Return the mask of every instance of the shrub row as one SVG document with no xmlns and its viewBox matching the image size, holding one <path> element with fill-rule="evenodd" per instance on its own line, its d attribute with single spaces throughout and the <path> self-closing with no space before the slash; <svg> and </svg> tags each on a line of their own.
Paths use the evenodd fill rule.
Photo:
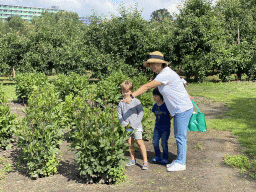
<svg viewBox="0 0 256 192">
<path fill-rule="evenodd" d="M 59 94 L 59 99 L 64 101 L 66 96 L 70 96 L 74 97 L 81 93 L 87 100 L 89 102 L 102 108 L 108 103 L 112 104 L 117 105 L 122 98 L 121 90 L 120 85 L 123 81 L 127 80 L 131 80 L 134 84 L 134 88 L 137 89 L 143 84 L 148 83 L 148 78 L 141 74 L 132 78 L 126 75 L 121 71 L 113 73 L 109 76 L 103 80 L 101 80 L 96 84 L 89 84 L 89 75 L 80 75 L 75 73 L 71 73 L 68 75 L 60 74 L 51 82 L 50 79 L 43 74 L 37 73 L 26 73 L 18 75 L 15 79 L 16 83 L 16 93 L 19 99 L 27 99 L 28 97 L 37 86 L 42 87 L 50 82 L 54 85 L 54 92 Z M 148 92 L 138 97 L 139 98 L 144 108 L 144 114 L 143 123 L 145 131 L 144 134 L 144 138 L 148 139 L 152 137 L 152 130 L 154 125 L 152 121 L 148 121 L 148 119 L 152 119 L 153 115 L 151 111 L 152 105 L 153 105 L 152 92 Z M 65 125 L 68 125 L 72 122 L 65 121 Z M 73 115 L 71 110 L 70 116 Z"/>
<path fill-rule="evenodd" d="M 126 140 L 128 139 L 126 131 L 119 123 L 116 111 L 117 104 L 122 98 L 120 86 L 121 82 L 128 79 L 133 80 L 136 89 L 142 83 L 147 83 L 147 78 L 141 75 L 135 81 L 119 72 L 114 73 L 104 80 L 99 81 L 97 84 L 89 84 L 88 76 L 82 76 L 74 73 L 67 75 L 58 75 L 52 83 L 46 76 L 44 83 L 40 75 L 32 74 L 24 74 L 19 76 L 20 79 L 29 78 L 33 78 L 34 81 L 30 80 L 31 84 L 27 83 L 23 88 L 30 91 L 25 112 L 26 116 L 23 120 L 17 133 L 18 141 L 18 145 L 21 149 L 20 162 L 23 168 L 27 170 L 32 178 L 51 175 L 56 173 L 60 160 L 58 156 L 60 143 L 63 141 L 63 133 L 67 131 L 70 138 L 71 146 L 76 152 L 76 160 L 81 178 L 87 178 L 89 182 L 97 182 L 102 179 L 106 182 L 119 182 L 125 179 L 123 164 L 124 160 L 124 152 L 127 148 Z M 144 105 L 146 105 L 143 121 L 145 131 L 144 138 L 149 139 L 152 137 L 153 121 L 148 121 L 153 115 L 151 111 L 152 103 L 152 93 L 147 93 L 141 100 Z M 40 78 L 42 84 L 35 85 L 34 82 L 39 82 Z M 18 89 L 22 90 L 21 82 L 17 79 L 20 83 Z M 25 90 L 18 92 L 29 94 Z M 21 94 L 19 98 L 24 98 Z"/>
<path fill-rule="evenodd" d="M 2 86 L 0 84 L 0 147 L 5 149 L 10 143 L 14 141 L 13 135 L 16 129 L 16 123 L 15 118 L 16 120 L 17 115 L 13 114 L 10 113 L 10 108 L 8 104 L 7 105 L 7 100 L 5 94 L 4 94 Z"/>
</svg>

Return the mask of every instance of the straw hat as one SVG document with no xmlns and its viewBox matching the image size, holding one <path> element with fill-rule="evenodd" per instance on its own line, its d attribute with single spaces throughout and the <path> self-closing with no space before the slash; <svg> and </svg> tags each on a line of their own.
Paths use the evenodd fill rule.
<svg viewBox="0 0 256 192">
<path fill-rule="evenodd" d="M 168 65 L 168 62 L 164 60 L 163 54 L 162 53 L 158 51 L 153 51 L 155 52 L 150 53 L 149 58 L 147 61 L 144 61 L 144 65 L 145 67 L 149 67 L 149 64 L 152 63 L 161 63 L 159 64 L 166 63 L 164 64 Z"/>
</svg>

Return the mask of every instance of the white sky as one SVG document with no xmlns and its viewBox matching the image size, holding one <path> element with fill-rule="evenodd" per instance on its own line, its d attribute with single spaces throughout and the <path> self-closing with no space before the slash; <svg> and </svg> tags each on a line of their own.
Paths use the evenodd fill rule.
<svg viewBox="0 0 256 192">
<path fill-rule="evenodd" d="M 138 4 L 138 9 L 142 11 L 142 18 L 149 20 L 152 12 L 158 9 L 164 8 L 168 9 L 170 13 L 177 11 L 177 5 L 183 0 L 0 0 L 0 4 L 9 5 L 27 6 L 36 7 L 40 7 L 49 8 L 52 6 L 59 6 L 59 8 L 68 11 L 77 12 L 80 17 L 92 14 L 92 10 L 94 10 L 99 14 L 97 15 L 102 15 L 109 16 L 109 13 L 113 13 L 118 16 L 118 8 L 122 2 L 125 6 L 125 7 L 129 8 L 130 7 L 134 7 L 137 2 Z"/>
</svg>

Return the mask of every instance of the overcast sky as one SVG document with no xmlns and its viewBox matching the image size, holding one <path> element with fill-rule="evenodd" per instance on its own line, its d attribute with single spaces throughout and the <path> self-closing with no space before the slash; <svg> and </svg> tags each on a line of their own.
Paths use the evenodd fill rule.
<svg viewBox="0 0 256 192">
<path fill-rule="evenodd" d="M 0 4 L 9 5 L 27 6 L 36 7 L 50 8 L 52 6 L 59 6 L 59 9 L 61 9 L 78 13 L 79 17 L 90 15 L 92 14 L 92 9 L 97 10 L 98 15 L 102 15 L 109 16 L 109 13 L 113 13 L 118 16 L 118 8 L 122 2 L 127 7 L 134 7 L 137 2 L 139 10 L 142 10 L 142 17 L 147 20 L 150 19 L 150 14 L 154 11 L 158 9 L 164 8 L 168 9 L 170 13 L 177 11 L 177 5 L 181 3 L 182 0 L 0 0 Z"/>
</svg>

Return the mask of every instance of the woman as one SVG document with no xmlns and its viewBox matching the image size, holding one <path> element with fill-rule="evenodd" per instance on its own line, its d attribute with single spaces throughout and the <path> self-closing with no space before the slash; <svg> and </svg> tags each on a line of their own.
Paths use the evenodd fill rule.
<svg viewBox="0 0 256 192">
<path fill-rule="evenodd" d="M 134 92 L 128 97 L 126 97 L 124 101 L 128 104 L 133 98 L 138 96 L 153 88 L 158 87 L 159 91 L 163 96 L 164 100 L 169 111 L 174 120 L 174 133 L 176 141 L 177 147 L 177 158 L 171 164 L 167 164 L 167 171 L 179 171 L 186 170 L 186 159 L 187 131 L 187 127 L 191 116 L 193 111 L 193 105 L 187 92 L 179 75 L 175 72 L 168 66 L 168 62 L 164 60 L 163 53 L 157 51 L 150 53 L 149 59 L 144 63 L 144 67 L 149 67 L 152 71 L 158 74 L 154 80 L 146 84 L 142 85 L 139 89 Z"/>
</svg>

